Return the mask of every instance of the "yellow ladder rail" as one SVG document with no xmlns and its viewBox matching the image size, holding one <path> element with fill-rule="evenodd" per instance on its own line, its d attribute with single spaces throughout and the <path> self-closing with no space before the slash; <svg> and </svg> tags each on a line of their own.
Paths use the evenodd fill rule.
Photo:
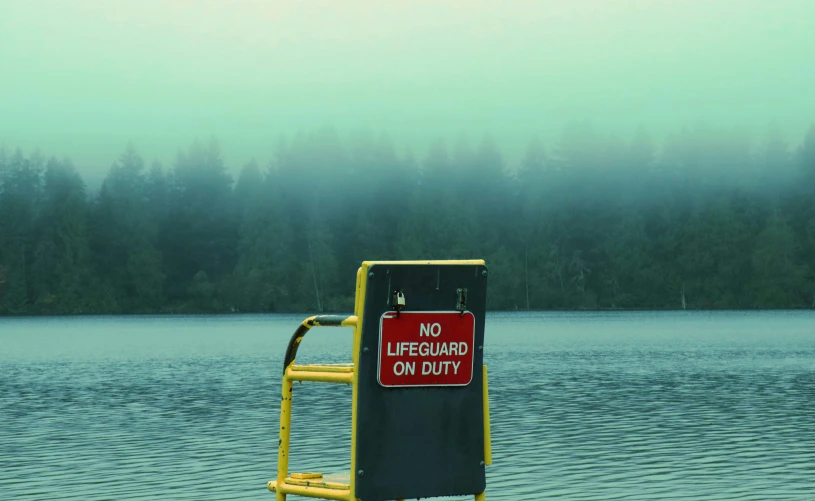
<svg viewBox="0 0 815 501">
<path fill-rule="evenodd" d="M 290 433 L 293 381 L 308 381 L 352 384 L 353 380 L 354 366 L 338 365 L 310 365 L 296 366 L 295 362 L 297 351 L 302 340 L 310 329 L 317 326 L 332 327 L 356 327 L 357 317 L 353 315 L 348 316 L 332 315 L 320 315 L 306 318 L 294 333 L 288 345 L 285 358 L 282 382 L 278 458 L 278 469 L 276 482 L 269 482 L 266 487 L 276 493 L 276 501 L 285 501 L 287 494 L 293 494 L 339 500 L 349 499 L 350 492 L 322 486 L 310 487 L 287 482 L 290 440 Z"/>
</svg>

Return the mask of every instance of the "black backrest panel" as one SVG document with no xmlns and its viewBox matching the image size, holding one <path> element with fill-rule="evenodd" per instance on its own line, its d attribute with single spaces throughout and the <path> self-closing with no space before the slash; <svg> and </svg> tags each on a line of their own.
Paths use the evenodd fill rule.
<svg viewBox="0 0 815 501">
<path fill-rule="evenodd" d="M 365 298 L 364 320 L 358 366 L 358 411 L 356 428 L 356 495 L 363 501 L 378 501 L 475 494 L 485 491 L 484 442 L 482 392 L 483 352 L 486 299 L 487 270 L 484 265 L 462 264 L 425 265 L 405 264 L 375 264 L 370 267 Z M 474 314 L 475 326 L 474 354 L 472 380 L 467 386 L 435 387 L 383 387 L 377 381 L 380 319 L 385 312 L 394 311 L 393 290 L 402 290 L 405 297 L 404 311 L 457 311 L 459 300 L 458 289 L 466 289 L 466 310 Z"/>
</svg>

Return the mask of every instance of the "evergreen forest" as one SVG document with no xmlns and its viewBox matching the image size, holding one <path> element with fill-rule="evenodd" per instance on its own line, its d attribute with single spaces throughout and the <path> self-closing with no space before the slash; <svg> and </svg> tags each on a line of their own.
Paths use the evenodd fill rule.
<svg viewBox="0 0 815 501">
<path fill-rule="evenodd" d="M 795 144 L 788 144 L 775 132 L 758 141 L 738 131 L 699 127 L 682 129 L 657 144 L 643 128 L 626 141 L 585 124 L 573 124 L 551 145 L 532 140 L 522 158 L 511 165 L 491 138 L 440 140 L 422 151 L 401 150 L 385 135 L 369 134 L 347 139 L 329 127 L 302 133 L 275 146 L 271 162 L 251 162 L 234 171 L 227 166 L 215 138 L 185 146 L 170 164 L 155 162 L 133 145 L 125 145 L 98 189 L 89 189 L 72 160 L 6 148 L 0 151 L 0 315 L 276 312 L 351 312 L 356 271 L 362 260 L 485 258 L 489 268 L 490 310 L 667 309 L 778 309 L 815 308 L 815 125 Z"/>
</svg>

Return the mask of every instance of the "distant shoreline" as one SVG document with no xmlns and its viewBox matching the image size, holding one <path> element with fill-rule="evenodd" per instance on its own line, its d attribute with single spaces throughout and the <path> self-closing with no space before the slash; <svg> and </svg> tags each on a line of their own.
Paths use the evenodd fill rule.
<svg viewBox="0 0 815 501">
<path fill-rule="evenodd" d="M 334 311 L 318 313 L 293 311 L 291 312 L 148 312 L 126 313 L 72 313 L 0 315 L 0 319 L 43 318 L 82 317 L 218 317 L 265 315 L 296 316 L 308 317 L 315 315 L 349 314 L 349 311 Z M 514 309 L 488 309 L 487 314 L 520 313 L 603 313 L 618 312 L 622 313 L 637 312 L 645 313 L 652 312 L 750 312 L 801 312 L 810 311 L 815 312 L 815 308 L 792 307 L 788 308 L 672 308 L 657 309 L 637 308 L 558 309 L 532 309 L 528 310 Z"/>
</svg>

